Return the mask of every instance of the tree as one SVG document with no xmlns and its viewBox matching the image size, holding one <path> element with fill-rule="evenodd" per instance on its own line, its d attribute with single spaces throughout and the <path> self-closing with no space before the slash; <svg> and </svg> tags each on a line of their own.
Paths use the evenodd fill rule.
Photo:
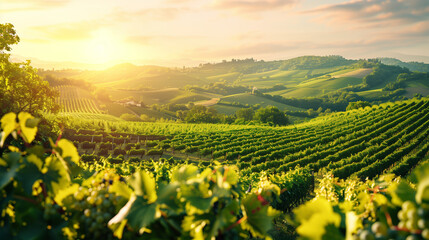
<svg viewBox="0 0 429 240">
<path fill-rule="evenodd" d="M 14 27 L 11 23 L 8 23 L 4 24 L 0 24 L 0 51 L 3 53 L 4 50 L 9 51 L 11 51 L 11 49 L 10 45 L 17 44 L 20 40 L 14 29 Z"/>
<path fill-rule="evenodd" d="M 371 107 L 371 104 L 369 102 L 365 101 L 359 101 L 355 102 L 350 102 L 346 110 L 348 111 L 349 110 L 355 109 L 364 108 L 368 106 Z"/>
<path fill-rule="evenodd" d="M 219 122 L 219 118 L 218 118 L 216 110 L 212 108 L 208 108 L 204 106 L 200 105 L 194 105 L 187 113 L 185 119 L 186 122 L 191 123 L 214 123 Z"/>
<path fill-rule="evenodd" d="M 10 54 L 5 53 L 5 51 L 10 51 L 11 49 L 10 45 L 18 43 L 19 37 L 17 36 L 12 24 L 8 23 L 9 24 L 0 24 L 0 101 L 1 108 L 0 116 L 8 112 L 18 112 L 25 111 L 34 114 L 44 111 L 57 112 L 59 109 L 59 105 L 55 102 L 55 98 L 58 96 L 58 92 L 50 88 L 49 83 L 41 78 L 37 73 L 37 70 L 30 66 L 30 60 L 23 63 L 13 63 L 9 61 Z"/>
<path fill-rule="evenodd" d="M 140 121 L 141 119 L 137 116 L 133 114 L 127 113 L 125 113 L 121 115 L 120 118 L 126 121 Z"/>
<path fill-rule="evenodd" d="M 95 97 L 99 100 L 103 102 L 112 102 L 111 97 L 106 89 L 102 88 L 98 88 L 94 93 Z"/>
<path fill-rule="evenodd" d="M 252 108 L 243 108 L 238 110 L 237 109 L 236 114 L 237 118 L 242 119 L 244 119 L 246 121 L 250 121 L 254 118 L 255 112 Z"/>
<path fill-rule="evenodd" d="M 283 125 L 287 125 L 289 121 L 288 120 L 287 116 L 276 107 L 272 106 L 267 106 L 269 107 L 258 109 L 255 114 L 255 120 L 259 120 L 263 123 L 271 123 L 273 124 L 282 126 Z"/>
</svg>

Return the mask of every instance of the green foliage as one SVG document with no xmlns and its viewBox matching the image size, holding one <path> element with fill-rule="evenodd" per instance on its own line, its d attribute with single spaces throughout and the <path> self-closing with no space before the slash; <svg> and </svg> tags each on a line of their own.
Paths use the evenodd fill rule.
<svg viewBox="0 0 429 240">
<path fill-rule="evenodd" d="M 289 124 L 288 123 L 288 119 L 286 115 L 277 108 L 273 106 L 269 106 L 267 107 L 258 109 L 255 114 L 254 119 L 260 121 L 264 123 L 270 123 L 276 125 L 280 125 L 280 126 Z"/>
<path fill-rule="evenodd" d="M 79 157 L 75 148 L 71 142 L 62 139 L 55 144 L 52 143 L 50 150 L 51 154 L 46 155 L 43 147 L 37 145 L 21 150 L 13 146 L 6 146 L 9 150 L 0 157 L 0 189 L 2 196 L 0 208 L 1 216 L 0 223 L 2 227 L 1 236 L 6 239 L 35 238 L 61 238 L 62 234 L 61 229 L 65 227 L 67 223 L 65 215 L 59 214 L 60 208 L 54 200 L 62 190 L 69 186 L 73 177 L 79 174 L 81 170 L 78 166 Z M 16 122 L 14 114 L 10 113 L 2 117 L 2 136 L 6 138 L 11 133 L 15 138 L 19 137 L 28 144 L 33 140 L 37 130 L 37 120 L 27 113 L 19 113 L 18 118 L 19 122 Z"/>
<path fill-rule="evenodd" d="M 408 69 L 400 68 L 402 67 L 383 65 L 385 64 L 378 64 L 374 67 L 374 71 L 370 74 L 364 77 L 363 80 L 363 84 L 368 86 L 369 87 L 373 87 L 377 86 L 381 84 L 387 84 L 388 82 L 392 82 L 397 79 L 398 74 L 403 73 L 408 73 L 409 71 Z"/>
<path fill-rule="evenodd" d="M 363 101 L 358 101 L 356 102 L 350 102 L 346 109 L 347 111 L 355 109 L 363 108 L 367 107 L 371 107 L 371 104 L 369 102 Z"/>
<path fill-rule="evenodd" d="M 1 52 L 6 51 L 11 51 L 11 49 L 10 45 L 17 44 L 20 40 L 20 39 L 16 33 L 16 32 L 13 25 L 11 23 L 7 23 L 5 24 L 0 24 L 0 50 Z"/>
<path fill-rule="evenodd" d="M 397 59 L 391 58 L 380 58 L 380 60 L 383 64 L 390 65 L 394 65 L 410 69 L 411 71 L 428 72 L 429 72 L 429 64 L 421 62 L 403 62 Z"/>
<path fill-rule="evenodd" d="M 294 210 L 296 220 L 299 225 L 296 231 L 305 239 L 421 239 L 427 239 L 429 228 L 427 221 L 429 221 L 429 180 L 428 175 L 419 175 L 417 186 L 413 186 L 404 180 L 394 179 L 392 175 L 384 175 L 378 179 L 362 182 L 355 180 L 340 181 L 334 178 L 324 178 L 320 184 L 316 199 Z M 429 166 L 427 165 L 417 170 L 423 172 L 428 171 Z M 325 196 L 330 197 L 330 202 L 326 201 Z M 347 197 L 338 198 L 339 194 Z"/>
<path fill-rule="evenodd" d="M 324 57 L 314 56 L 303 56 L 284 61 L 280 67 L 282 69 L 286 69 L 290 70 L 297 69 L 307 69 L 322 68 L 326 68 L 336 66 L 349 65 L 356 62 L 352 60 L 348 60 L 340 56 L 328 56 Z"/>
<path fill-rule="evenodd" d="M 10 45 L 15 44 L 19 41 L 19 37 L 17 36 L 12 24 L 0 24 L 0 93 L 0 104 L 2 107 L 0 114 L 1 115 L 12 111 L 17 112 L 25 111 L 33 114 L 45 111 L 51 111 L 55 112 L 59 110 L 59 106 L 54 101 L 58 93 L 50 88 L 48 82 L 44 81 L 37 73 L 37 70 L 30 66 L 30 61 L 23 63 L 12 63 L 9 59 L 10 55 L 3 52 L 3 50 L 9 51 L 11 50 Z"/>
<path fill-rule="evenodd" d="M 187 113 L 185 119 L 186 122 L 191 123 L 214 123 L 219 122 L 219 117 L 218 119 L 217 113 L 215 109 L 204 107 L 206 106 L 198 105 L 194 105 Z"/>
<path fill-rule="evenodd" d="M 251 108 L 242 108 L 236 112 L 236 117 L 239 119 L 243 119 L 245 121 L 249 121 L 253 120 L 255 113 L 255 111 Z"/>
<path fill-rule="evenodd" d="M 137 116 L 133 114 L 125 113 L 123 114 L 121 114 L 120 118 L 126 121 L 140 121 L 141 119 Z"/>
<path fill-rule="evenodd" d="M 271 221 L 278 213 L 268 205 L 258 200 L 259 195 L 252 193 L 242 200 L 240 200 L 243 193 L 238 185 L 238 176 L 234 168 L 218 167 L 200 172 L 197 168 L 190 166 L 183 166 L 172 173 L 171 182 L 167 185 L 162 185 L 156 190 L 154 181 L 147 172 L 136 172 L 130 182 L 135 192 L 121 211 L 108 223 L 117 235 L 122 235 L 123 231 L 131 228 L 149 238 L 159 237 L 164 238 L 191 237 L 195 239 L 209 239 L 213 237 L 222 238 L 235 238 L 249 230 L 256 236 L 262 237 L 267 236 L 267 232 L 271 227 Z M 159 231 L 151 231 L 152 228 Z M 125 225 L 130 227 L 124 229 Z M 183 227 L 181 232 L 179 226 Z M 242 210 L 243 215 L 239 216 Z"/>
<path fill-rule="evenodd" d="M 268 201 L 281 192 L 276 185 L 270 183 L 260 184 L 261 187 L 247 194 L 241 186 L 237 168 L 230 166 L 217 166 L 200 170 L 194 166 L 186 165 L 170 171 L 168 164 L 154 163 L 155 177 L 145 170 L 137 170 L 126 182 L 110 168 L 93 174 L 84 171 L 78 166 L 81 164 L 76 149 L 71 142 L 62 139 L 56 144 L 52 144 L 51 154 L 46 155 L 43 147 L 36 145 L 22 150 L 8 145 L 9 151 L 0 157 L 0 190 L 3 196 L 0 207 L 1 216 L 0 223 L 1 227 L 0 236 L 6 239 L 43 239 L 47 238 L 62 239 L 134 239 L 139 237 L 148 238 L 179 238 L 210 239 L 215 238 L 230 239 L 247 238 L 251 236 L 266 238 L 272 226 L 272 220 L 280 213 L 269 205 Z M 14 133 L 26 140 L 30 138 L 29 132 L 24 133 L 19 122 L 8 120 L 8 115 L 2 118 L 3 134 L 7 128 L 8 135 Z M 33 130 L 37 127 L 31 123 L 27 127 Z M 30 115 L 25 121 L 28 122 L 33 119 Z"/>
</svg>

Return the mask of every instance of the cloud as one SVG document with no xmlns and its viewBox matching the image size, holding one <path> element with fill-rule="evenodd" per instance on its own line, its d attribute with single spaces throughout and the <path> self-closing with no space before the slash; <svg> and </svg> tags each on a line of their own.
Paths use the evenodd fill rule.
<svg viewBox="0 0 429 240">
<path fill-rule="evenodd" d="M 136 19 L 137 18 L 145 19 L 156 20 L 166 21 L 175 19 L 179 14 L 183 13 L 187 9 L 179 8 L 145 8 L 147 9 L 143 9 L 135 11 L 128 11 L 118 10 L 116 9 L 109 17 L 113 18 L 114 20 L 121 21 L 132 21 Z"/>
<path fill-rule="evenodd" d="M 97 31 L 100 28 L 105 25 L 100 21 L 94 20 L 92 21 L 86 21 L 71 23 L 64 23 L 52 25 L 41 26 L 33 27 L 33 29 L 42 33 L 48 38 L 58 40 L 79 40 L 91 38 L 93 36 L 93 32 Z"/>
<path fill-rule="evenodd" d="M 429 0 L 353 0 L 344 3 L 338 4 L 325 5 L 306 12 L 304 13 L 309 13 L 322 14 L 324 20 L 335 24 L 344 23 L 364 24 L 367 26 L 387 26 L 395 24 L 406 24 L 429 20 Z"/>
<path fill-rule="evenodd" d="M 301 43 L 286 43 L 288 44 L 277 42 L 262 42 L 258 43 L 250 44 L 245 44 L 237 46 L 227 48 L 223 48 L 219 49 L 214 47 L 202 47 L 196 48 L 191 51 L 191 56 L 207 56 L 219 58 L 234 57 L 239 57 L 243 56 L 248 57 L 253 57 L 259 55 L 265 55 L 275 53 L 275 54 L 285 52 L 289 50 L 295 49 Z"/>
<path fill-rule="evenodd" d="M 207 37 L 203 36 L 193 35 L 179 36 L 181 35 L 136 35 L 132 36 L 129 36 L 124 40 L 128 43 L 140 45 L 165 45 L 176 44 L 179 42 L 189 43 L 191 41 L 202 41 L 207 40 Z"/>
<path fill-rule="evenodd" d="M 213 0 L 212 5 L 215 9 L 226 10 L 231 10 L 239 12 L 259 12 L 264 11 L 273 10 L 285 7 L 290 7 L 296 4 L 300 0 Z"/>
<path fill-rule="evenodd" d="M 61 6 L 66 4 L 70 2 L 70 0 L 13 0 L 13 3 L 29 3 L 33 5 L 40 6 L 47 6 L 45 7 L 54 6 Z M 11 0 L 9 1 L 12 2 Z M 7 3 L 7 0 L 6 1 Z"/>
<path fill-rule="evenodd" d="M 359 39 L 342 41 L 342 40 L 327 42 L 315 42 L 314 45 L 307 47 L 316 49 L 319 48 L 346 49 L 387 50 L 391 50 L 395 48 L 406 48 L 415 45 L 424 44 L 429 41 L 429 21 L 425 21 L 405 26 L 406 27 L 391 29 L 386 29 L 383 31 L 379 31 L 376 33 L 370 34 Z"/>
<path fill-rule="evenodd" d="M 4 13 L 11 12 L 25 11 L 42 10 L 47 8 L 51 8 L 60 7 L 68 4 L 72 0 L 2 0 L 2 3 L 0 11 Z"/>
<path fill-rule="evenodd" d="M 144 36 L 141 35 L 137 36 L 131 36 L 126 39 L 126 42 L 134 44 L 142 45 L 146 45 L 151 44 L 149 43 L 158 37 L 156 36 Z"/>
</svg>

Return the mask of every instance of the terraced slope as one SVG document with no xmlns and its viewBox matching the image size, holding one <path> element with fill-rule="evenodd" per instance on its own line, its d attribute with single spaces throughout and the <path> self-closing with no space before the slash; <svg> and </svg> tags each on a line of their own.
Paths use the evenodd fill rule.
<svg viewBox="0 0 429 240">
<path fill-rule="evenodd" d="M 261 171 L 276 172 L 286 172 L 298 166 L 307 166 L 315 171 L 330 171 L 336 176 L 343 178 L 354 176 L 364 179 L 368 177 L 372 178 L 382 173 L 389 172 L 399 175 L 405 175 L 421 161 L 427 159 L 429 148 L 429 98 L 388 103 L 373 107 L 334 114 L 317 118 L 307 123 L 280 128 L 257 126 L 179 124 L 163 123 L 116 123 L 102 124 L 98 121 L 76 123 L 76 130 L 81 125 L 92 126 L 96 134 L 102 134 L 96 126 L 109 126 L 117 132 L 163 135 L 168 138 L 158 142 L 158 146 L 171 156 L 183 157 L 185 152 L 187 156 L 206 161 L 216 160 L 238 165 L 245 175 Z M 124 138 L 123 143 L 128 143 Z"/>
<path fill-rule="evenodd" d="M 62 85 L 60 86 L 54 87 L 59 91 L 60 95 L 57 101 L 63 107 L 60 112 L 66 112 L 71 113 L 69 112 L 89 113 L 100 114 L 101 112 L 98 106 L 89 92 L 83 89 L 70 85 Z"/>
<path fill-rule="evenodd" d="M 337 114 L 291 128 L 277 129 L 246 129 L 224 133 L 197 134 L 193 136 L 188 134 L 180 134 L 174 137 L 170 144 L 175 145 L 183 145 L 194 148 L 202 154 L 209 154 L 215 159 L 225 159 L 237 164 L 243 171 L 258 172 L 263 170 L 276 172 L 288 170 L 297 166 L 308 166 L 315 171 L 323 170 L 332 171 L 335 176 L 346 178 L 352 175 L 362 178 L 373 177 L 384 172 L 390 172 L 402 175 L 406 174 L 410 168 L 426 157 L 429 147 L 428 139 L 429 131 L 429 100 L 399 102 L 394 104 L 389 104 Z"/>
</svg>

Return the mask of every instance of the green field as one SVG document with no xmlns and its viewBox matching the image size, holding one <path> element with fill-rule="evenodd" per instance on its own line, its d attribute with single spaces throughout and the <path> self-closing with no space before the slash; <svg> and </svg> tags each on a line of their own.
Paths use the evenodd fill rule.
<svg viewBox="0 0 429 240">
<path fill-rule="evenodd" d="M 262 97 L 253 95 L 249 93 L 244 93 L 242 94 L 236 94 L 221 98 L 222 103 L 223 102 L 228 102 L 233 103 L 233 102 L 252 105 L 259 104 L 263 107 L 270 106 L 274 106 L 278 108 L 283 111 L 287 110 L 296 111 L 303 110 L 303 109 L 276 102 Z"/>
</svg>

